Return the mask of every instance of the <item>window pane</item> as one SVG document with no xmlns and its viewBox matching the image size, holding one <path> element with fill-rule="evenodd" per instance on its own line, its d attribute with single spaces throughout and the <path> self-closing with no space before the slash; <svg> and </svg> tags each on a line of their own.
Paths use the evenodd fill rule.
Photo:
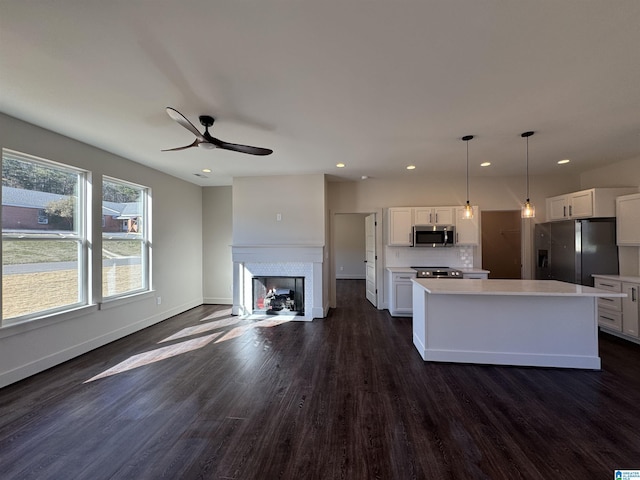
<svg viewBox="0 0 640 480">
<path fill-rule="evenodd" d="M 138 240 L 129 240 L 125 239 L 111 240 L 103 239 L 103 297 L 112 296 L 143 289 L 145 287 L 144 276 L 143 249 L 144 245 L 142 241 Z"/>
<path fill-rule="evenodd" d="M 2 296 L 2 320 L 34 318 L 44 313 L 64 310 L 87 303 L 87 270 L 84 250 L 86 246 L 84 195 L 85 172 L 59 164 L 9 150 L 2 149 L 2 251 L 3 255 Z"/>
<path fill-rule="evenodd" d="M 148 279 L 148 252 L 147 223 L 145 205 L 147 193 L 147 188 L 112 179 L 103 178 L 102 222 L 103 244 L 103 283 L 102 294 L 104 298 L 122 295 L 147 289 L 149 284 Z"/>
<path fill-rule="evenodd" d="M 42 233 L 71 232 L 78 233 L 78 195 L 79 173 L 22 159 L 20 155 L 14 155 L 3 152 L 2 175 L 2 233 Z"/>
<path fill-rule="evenodd" d="M 80 304 L 82 300 L 82 293 L 78 261 L 80 242 L 65 240 L 19 240 L 3 239 L 2 313 L 4 319 L 39 313 L 47 310 Z"/>
</svg>

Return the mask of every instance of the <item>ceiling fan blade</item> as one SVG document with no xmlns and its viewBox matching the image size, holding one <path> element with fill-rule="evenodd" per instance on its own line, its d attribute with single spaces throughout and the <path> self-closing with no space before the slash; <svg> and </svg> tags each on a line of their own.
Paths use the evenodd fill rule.
<svg viewBox="0 0 640 480">
<path fill-rule="evenodd" d="M 171 107 L 166 107 L 166 111 L 169 116 L 175 121 L 182 126 L 187 129 L 195 135 L 201 141 L 205 141 L 205 139 L 200 131 L 185 117 L 179 112 Z"/>
<path fill-rule="evenodd" d="M 203 143 L 198 139 L 196 139 L 192 144 L 181 147 L 178 147 L 169 149 L 161 150 L 162 152 L 173 151 L 177 151 L 186 149 L 199 146 L 200 143 Z"/>
<path fill-rule="evenodd" d="M 244 145 L 236 144 L 229 143 L 215 139 L 218 141 L 213 142 L 218 148 L 250 154 L 263 156 L 273 153 L 273 150 L 265 148 Z"/>
</svg>

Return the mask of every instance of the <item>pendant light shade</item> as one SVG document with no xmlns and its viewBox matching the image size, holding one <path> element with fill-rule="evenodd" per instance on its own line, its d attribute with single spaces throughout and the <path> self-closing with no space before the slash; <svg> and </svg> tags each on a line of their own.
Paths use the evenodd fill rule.
<svg viewBox="0 0 640 480">
<path fill-rule="evenodd" d="M 521 137 L 526 138 L 526 200 L 523 206 L 522 205 L 521 216 L 523 218 L 531 218 L 535 217 L 535 207 L 531 204 L 529 194 L 529 137 L 535 133 L 532 131 L 521 133 Z"/>
<path fill-rule="evenodd" d="M 463 214 L 463 219 L 473 219 L 473 210 L 470 204 L 469 197 L 469 141 L 475 137 L 472 135 L 468 135 L 461 138 L 466 142 L 466 195 L 466 203 Z"/>
</svg>

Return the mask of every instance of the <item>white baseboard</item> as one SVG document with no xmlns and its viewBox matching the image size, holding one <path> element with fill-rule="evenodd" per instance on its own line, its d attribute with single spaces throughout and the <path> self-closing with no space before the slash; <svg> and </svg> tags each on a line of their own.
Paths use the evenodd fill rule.
<svg viewBox="0 0 640 480">
<path fill-rule="evenodd" d="M 234 300 L 230 297 L 204 297 L 203 302 L 204 304 L 213 305 L 232 305 Z"/>
</svg>

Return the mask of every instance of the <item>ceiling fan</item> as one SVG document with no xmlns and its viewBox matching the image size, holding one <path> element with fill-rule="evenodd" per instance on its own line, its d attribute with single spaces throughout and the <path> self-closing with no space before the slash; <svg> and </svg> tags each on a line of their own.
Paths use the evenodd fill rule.
<svg viewBox="0 0 640 480">
<path fill-rule="evenodd" d="M 230 143 L 223 141 L 211 136 L 208 130 L 213 124 L 215 120 L 213 117 L 206 115 L 199 116 L 200 124 L 205 127 L 204 135 L 183 115 L 172 107 L 166 107 L 166 111 L 169 116 L 179 124 L 194 134 L 196 138 L 193 143 L 186 146 L 163 150 L 161 151 L 175 151 L 182 150 L 193 147 L 199 147 L 207 149 L 219 148 L 244 153 L 256 155 L 268 155 L 274 152 L 270 149 Z"/>
</svg>

